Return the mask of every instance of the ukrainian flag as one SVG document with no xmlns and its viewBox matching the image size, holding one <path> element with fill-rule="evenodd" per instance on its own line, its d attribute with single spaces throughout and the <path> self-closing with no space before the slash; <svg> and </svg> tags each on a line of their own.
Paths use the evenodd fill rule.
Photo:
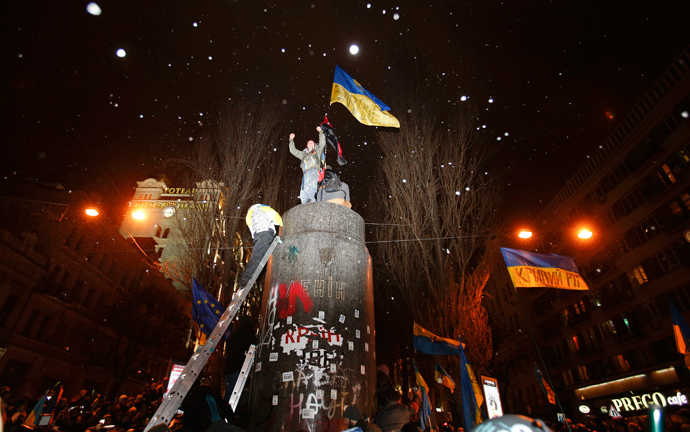
<svg viewBox="0 0 690 432">
<path fill-rule="evenodd" d="M 535 368 L 535 371 L 538 383 L 540 386 L 548 402 L 552 405 L 556 405 L 557 402 L 555 393 L 540 371 L 539 368 Z"/>
<path fill-rule="evenodd" d="M 569 257 L 553 254 L 547 255 L 534 253 L 522 250 L 506 248 L 500 248 L 511 279 L 515 288 L 538 287 L 554 288 L 574 290 L 589 290 L 588 286 L 582 277 L 573 259 Z"/>
<path fill-rule="evenodd" d="M 435 365 L 435 378 L 436 382 L 448 388 L 451 393 L 455 393 L 454 392 L 456 385 L 455 381 L 450 376 L 445 370 L 442 366 L 437 363 Z"/>
<path fill-rule="evenodd" d="M 460 355 L 460 341 L 438 336 L 422 327 L 415 322 L 413 328 L 413 345 L 415 349 L 425 354 L 434 355 Z"/>
<path fill-rule="evenodd" d="M 688 350 L 690 343 L 690 329 L 672 300 L 669 300 L 672 320 L 674 337 L 677 350 L 679 353 L 687 356 L 690 355 L 690 351 Z"/>
<path fill-rule="evenodd" d="M 338 102 L 345 106 L 358 121 L 369 126 L 379 126 L 400 128 L 399 120 L 389 113 L 390 107 L 362 86 L 342 69 L 336 64 L 330 100 L 330 104 Z"/>
<path fill-rule="evenodd" d="M 421 404 L 419 412 L 420 422 L 422 429 L 426 429 L 426 425 L 430 425 L 430 419 L 432 408 L 429 398 L 429 388 L 427 384 L 421 374 L 418 370 L 415 364 L 415 375 L 417 384 L 421 391 Z"/>
</svg>

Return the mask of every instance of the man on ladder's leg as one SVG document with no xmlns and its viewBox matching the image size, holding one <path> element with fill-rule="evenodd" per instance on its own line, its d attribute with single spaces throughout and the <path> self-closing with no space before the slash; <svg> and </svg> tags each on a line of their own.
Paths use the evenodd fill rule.
<svg viewBox="0 0 690 432">
<path fill-rule="evenodd" d="M 238 283 L 240 289 L 244 288 L 247 283 L 259 264 L 259 263 L 271 244 L 276 234 L 276 230 L 275 226 L 283 226 L 282 217 L 271 207 L 263 204 L 256 204 L 251 206 L 245 219 L 254 241 L 252 253 L 245 269 L 239 278 Z"/>
</svg>

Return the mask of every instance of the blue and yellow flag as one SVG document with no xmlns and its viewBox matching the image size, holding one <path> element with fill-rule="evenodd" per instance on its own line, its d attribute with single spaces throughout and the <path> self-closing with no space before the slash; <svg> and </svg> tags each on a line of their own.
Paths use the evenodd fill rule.
<svg viewBox="0 0 690 432">
<path fill-rule="evenodd" d="M 500 248 L 511 279 L 515 288 L 542 287 L 575 290 L 585 290 L 589 289 L 572 258 L 553 254 L 547 255 L 534 253 L 522 250 L 506 248 Z"/>
<path fill-rule="evenodd" d="M 401 128 L 398 119 L 389 113 L 390 107 L 366 89 L 350 76 L 336 64 L 330 100 L 330 104 L 338 102 L 345 106 L 358 121 L 366 125 Z"/>
<path fill-rule="evenodd" d="M 205 340 L 215 327 L 224 309 L 213 296 L 209 293 L 193 278 L 192 295 L 193 293 L 193 303 L 192 318 L 199 326 L 199 328 L 204 337 L 202 339 L 204 345 Z"/>
<path fill-rule="evenodd" d="M 424 431 L 427 425 L 430 425 L 430 418 L 432 409 L 431 404 L 429 398 L 429 388 L 427 384 L 415 365 L 415 372 L 416 382 L 421 391 L 421 404 L 419 412 L 420 421 L 420 425 Z"/>
<path fill-rule="evenodd" d="M 35 405 L 22 424 L 23 427 L 33 430 L 38 427 L 49 426 L 53 421 L 56 408 L 63 394 L 63 385 L 58 381 L 54 386 L 45 392 Z"/>
<path fill-rule="evenodd" d="M 672 300 L 669 300 L 673 329 L 673 331 L 677 352 L 686 356 L 690 354 L 688 350 L 690 347 L 690 329 Z"/>
<path fill-rule="evenodd" d="M 422 327 L 415 322 L 413 328 L 413 345 L 415 349 L 425 354 L 436 355 L 459 355 L 460 351 L 460 341 L 438 336 Z"/>
<path fill-rule="evenodd" d="M 479 405 L 477 401 L 470 373 L 471 368 L 468 368 L 468 363 L 462 346 L 460 346 L 460 363 L 461 385 L 461 390 L 463 413 L 464 425 L 466 431 L 471 431 L 477 423 L 481 422 L 481 419 Z"/>
<path fill-rule="evenodd" d="M 552 405 L 556 405 L 557 402 L 555 393 L 551 387 L 542 374 L 538 367 L 535 367 L 535 371 L 538 383 L 542 390 L 547 401 Z"/>
<path fill-rule="evenodd" d="M 436 382 L 441 385 L 445 386 L 453 394 L 456 386 L 455 382 L 445 370 L 442 366 L 437 363 L 435 365 L 435 369 L 434 373 Z"/>
</svg>

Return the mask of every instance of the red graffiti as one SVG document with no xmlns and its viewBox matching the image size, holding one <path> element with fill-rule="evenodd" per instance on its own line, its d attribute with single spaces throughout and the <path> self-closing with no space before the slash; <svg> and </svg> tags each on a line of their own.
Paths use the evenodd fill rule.
<svg viewBox="0 0 690 432">
<path fill-rule="evenodd" d="M 279 297 L 276 305 L 278 313 L 279 319 L 284 319 L 294 314 L 296 310 L 296 305 L 297 299 L 299 299 L 305 312 L 309 313 L 313 306 L 313 302 L 307 292 L 299 281 L 293 281 L 288 289 L 286 289 L 286 284 L 283 283 L 279 285 Z"/>
</svg>

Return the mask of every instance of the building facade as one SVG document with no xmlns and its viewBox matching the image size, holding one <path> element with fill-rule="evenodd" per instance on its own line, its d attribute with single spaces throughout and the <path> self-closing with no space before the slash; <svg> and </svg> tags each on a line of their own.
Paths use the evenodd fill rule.
<svg viewBox="0 0 690 432">
<path fill-rule="evenodd" d="M 540 215 L 539 244 L 499 244 L 546 253 L 556 253 L 574 257 L 590 289 L 578 292 L 550 289 L 513 289 L 504 266 L 497 260 L 490 284 L 488 306 L 493 328 L 495 353 L 493 367 L 498 378 L 506 411 L 550 416 L 562 411 L 569 415 L 609 415 L 612 407 L 623 416 L 643 415 L 652 402 L 667 405 L 683 405 L 690 396 L 690 374 L 674 344 L 668 301 L 673 301 L 686 319 L 690 322 L 690 118 L 690 50 L 675 60 L 618 125 L 608 139 L 599 145 Z M 564 231 L 580 221 L 594 227 L 595 236 L 588 245 L 575 244 Z M 561 406 L 550 406 L 535 376 L 537 366 L 552 384 Z"/>
<path fill-rule="evenodd" d="M 104 392 L 137 391 L 146 383 L 166 377 L 171 362 L 185 360 L 189 354 L 185 346 L 185 333 L 190 317 L 188 302 L 128 241 L 118 234 L 117 227 L 103 216 L 89 220 L 82 213 L 82 201 L 64 189 L 29 188 L 25 194 L 4 199 L 0 206 L 3 222 L 0 235 L 0 385 L 9 385 L 15 394 L 35 397 L 60 379 L 69 395 L 83 388 Z"/>
</svg>

